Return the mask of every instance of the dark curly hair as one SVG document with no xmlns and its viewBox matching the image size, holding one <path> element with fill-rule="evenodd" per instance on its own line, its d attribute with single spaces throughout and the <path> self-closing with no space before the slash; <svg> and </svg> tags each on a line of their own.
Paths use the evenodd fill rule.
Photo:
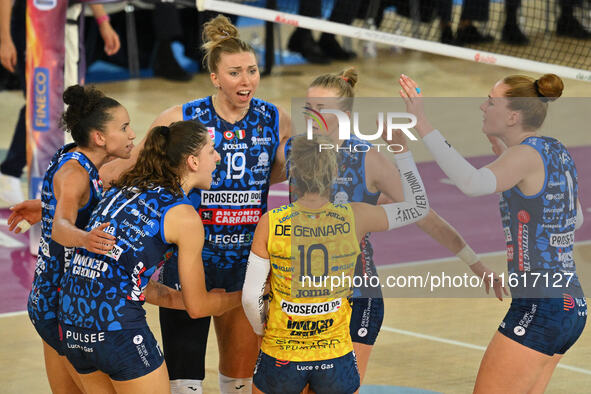
<svg viewBox="0 0 591 394">
<path fill-rule="evenodd" d="M 91 130 L 96 130 L 103 131 L 106 122 L 112 119 L 109 110 L 113 108 L 121 106 L 119 102 L 112 98 L 106 96 L 100 91 L 91 86 L 85 87 L 78 85 L 74 85 L 67 88 L 63 94 L 63 102 L 68 105 L 66 111 L 61 115 L 60 123 L 63 128 L 72 135 L 73 140 L 81 147 L 88 147 L 89 141 L 89 137 Z"/>
</svg>

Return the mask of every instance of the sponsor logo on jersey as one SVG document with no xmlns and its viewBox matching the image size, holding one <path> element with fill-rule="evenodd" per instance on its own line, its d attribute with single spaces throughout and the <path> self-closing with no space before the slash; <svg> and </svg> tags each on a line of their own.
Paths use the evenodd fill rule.
<svg viewBox="0 0 591 394">
<path fill-rule="evenodd" d="M 515 335 L 519 336 L 523 336 L 524 335 L 526 330 L 525 329 L 524 327 L 517 325 L 519 326 L 514 327 L 514 331 Z"/>
<path fill-rule="evenodd" d="M 574 244 L 574 231 L 570 231 L 572 232 L 555 234 L 550 234 L 550 246 L 557 247 L 566 247 L 570 246 Z"/>
<path fill-rule="evenodd" d="M 207 130 L 208 134 L 212 140 L 215 140 L 215 128 L 213 127 L 207 127 Z"/>
<path fill-rule="evenodd" d="M 147 216 L 142 213 L 137 209 L 132 207 L 129 212 L 132 215 L 139 218 L 142 222 L 150 227 L 155 227 L 156 225 L 155 221 L 151 218 Z"/>
<path fill-rule="evenodd" d="M 573 217 L 566 219 L 566 223 L 565 226 L 571 226 L 576 225 L 576 216 L 573 216 Z"/>
<path fill-rule="evenodd" d="M 555 208 L 545 208 L 543 209 L 543 213 L 552 213 L 557 214 L 555 213 L 560 213 L 564 212 L 564 208 L 562 205 L 561 207 Z"/>
<path fill-rule="evenodd" d="M 279 346 L 281 350 L 287 351 L 308 350 L 318 350 L 333 349 L 342 342 L 340 340 L 335 338 L 331 339 L 322 339 L 311 341 L 305 340 L 287 339 L 279 338 L 275 340 L 275 344 Z"/>
<path fill-rule="evenodd" d="M 573 297 L 568 294 L 564 293 L 563 294 L 563 309 L 564 311 L 568 311 L 574 308 L 575 304 L 575 301 Z"/>
<path fill-rule="evenodd" d="M 223 144 L 223 151 L 232 150 L 237 150 L 239 149 L 244 150 L 248 149 L 248 147 L 246 143 L 242 143 L 232 144 L 227 143 Z"/>
<path fill-rule="evenodd" d="M 525 332 L 525 328 L 528 328 L 532 321 L 535 316 L 537 309 L 537 304 L 532 304 L 531 310 L 527 312 L 525 312 L 523 316 L 519 322 L 518 321 L 518 328 L 519 326 L 523 329 L 522 334 L 518 334 L 516 331 L 516 335 L 523 335 Z"/>
<path fill-rule="evenodd" d="M 531 218 L 529 213 L 524 210 L 520 210 L 517 215 L 519 221 L 518 228 L 517 240 L 518 244 L 518 263 L 520 271 L 530 271 L 529 246 L 529 233 L 527 224 Z"/>
<path fill-rule="evenodd" d="M 518 213 L 518 220 L 523 223 L 529 223 L 530 219 L 531 219 L 530 215 L 527 211 L 523 210 L 520 210 Z"/>
<path fill-rule="evenodd" d="M 252 136 L 251 139 L 252 145 L 257 145 L 266 146 L 270 145 L 272 141 L 272 137 L 258 137 Z"/>
<path fill-rule="evenodd" d="M 557 193 L 555 194 L 550 193 L 546 194 L 545 198 L 550 201 L 555 200 L 560 200 L 564 199 L 564 193 Z"/>
<path fill-rule="evenodd" d="M 285 272 L 294 272 L 294 267 L 292 266 L 281 266 L 275 263 L 272 264 L 273 269 Z"/>
<path fill-rule="evenodd" d="M 260 190 L 256 191 L 207 191 L 203 190 L 201 193 L 201 203 L 204 205 L 226 205 L 231 206 L 254 205 L 261 205 L 261 199 L 262 193 Z"/>
<path fill-rule="evenodd" d="M 233 225 L 256 224 L 259 220 L 262 213 L 261 209 L 258 208 L 254 209 L 200 209 L 199 213 L 204 224 L 217 225 Z"/>
<path fill-rule="evenodd" d="M 352 177 L 336 177 L 334 181 L 335 184 L 349 184 L 354 181 Z M 344 171 L 344 170 L 345 169 L 341 170 Z"/>
<path fill-rule="evenodd" d="M 116 245 L 114 245 L 112 249 L 105 255 L 115 260 L 116 261 L 118 261 L 123 251 L 124 250 L 120 247 Z"/>
<path fill-rule="evenodd" d="M 512 244 L 508 244 L 507 247 L 507 260 L 509 261 L 513 261 L 514 250 L 514 246 Z"/>
<path fill-rule="evenodd" d="M 83 343 L 92 343 L 103 342 L 105 339 L 105 333 L 101 331 L 94 333 L 84 333 L 73 331 L 69 329 L 66 329 L 65 338 L 68 339 Z"/>
<path fill-rule="evenodd" d="M 234 247 L 239 248 L 245 246 L 249 246 L 252 241 L 252 233 L 242 233 L 240 234 L 209 234 L 206 240 L 210 243 L 218 245 L 222 245 L 228 247 Z"/>
<path fill-rule="evenodd" d="M 145 295 L 143 294 L 143 290 L 147 284 L 147 281 L 142 287 L 142 280 L 141 275 L 145 273 L 147 270 L 143 262 L 139 261 L 134 268 L 131 276 L 131 280 L 133 284 L 133 287 L 130 294 L 127 295 L 127 299 L 131 301 L 145 301 Z"/>
<path fill-rule="evenodd" d="M 331 271 L 335 272 L 341 270 L 345 270 L 353 268 L 355 266 L 356 262 L 351 262 L 353 263 L 341 265 L 339 266 L 335 266 L 331 267 Z M 352 255 L 356 254 L 354 253 L 350 254 Z"/>
<path fill-rule="evenodd" d="M 574 259 L 573 258 L 573 252 L 572 250 L 563 252 L 562 249 L 559 249 L 558 252 L 558 261 L 564 264 L 567 263 L 572 263 Z"/>
<path fill-rule="evenodd" d="M 279 368 L 283 367 L 284 366 L 289 364 L 290 362 L 291 361 L 284 360 L 280 360 L 276 359 L 275 362 L 275 366 Z M 256 374 L 256 371 L 255 372 Z"/>
<path fill-rule="evenodd" d="M 264 185 L 268 183 L 268 180 L 266 179 L 257 180 L 249 179 L 248 184 L 250 186 L 259 186 Z"/>
<path fill-rule="evenodd" d="M 549 181 L 548 183 L 548 187 L 552 187 L 563 186 L 565 183 L 565 181 L 558 181 L 560 182 L 553 181 Z"/>
<path fill-rule="evenodd" d="M 75 254 L 72 263 L 72 274 L 88 278 L 93 279 L 100 277 L 101 273 L 105 272 L 108 268 L 108 264 L 101 260 L 79 254 Z"/>
<path fill-rule="evenodd" d="M 281 300 L 281 307 L 283 312 L 289 315 L 302 316 L 323 315 L 325 314 L 337 312 L 341 306 L 343 300 L 339 298 L 340 299 L 331 300 L 326 302 L 320 303 L 294 303 L 283 300 Z"/>
<path fill-rule="evenodd" d="M 505 241 L 508 242 L 512 242 L 512 238 L 510 228 L 508 227 L 504 227 Z"/>
<path fill-rule="evenodd" d="M 100 198 L 101 190 L 102 192 L 103 185 L 102 181 L 99 179 L 92 179 L 92 181 L 95 191 L 98 195 L 99 196 L 96 196 Z"/>
<path fill-rule="evenodd" d="M 288 320 L 286 324 L 286 329 L 292 330 L 289 335 L 292 336 L 308 337 L 320 334 L 327 331 L 334 323 L 334 319 L 328 319 L 324 320 Z"/>
</svg>

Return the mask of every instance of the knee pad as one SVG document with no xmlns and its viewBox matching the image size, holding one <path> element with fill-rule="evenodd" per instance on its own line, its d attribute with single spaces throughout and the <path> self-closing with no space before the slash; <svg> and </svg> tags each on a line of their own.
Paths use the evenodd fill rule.
<svg viewBox="0 0 591 394">
<path fill-rule="evenodd" d="M 181 379 L 171 380 L 170 382 L 171 394 L 184 394 L 188 393 L 197 394 L 203 394 L 202 384 L 202 380 Z"/>
<path fill-rule="evenodd" d="M 252 377 L 248 378 L 233 378 L 225 376 L 219 372 L 219 382 L 220 392 L 223 394 L 232 394 L 236 393 L 243 394 L 252 394 Z"/>
</svg>

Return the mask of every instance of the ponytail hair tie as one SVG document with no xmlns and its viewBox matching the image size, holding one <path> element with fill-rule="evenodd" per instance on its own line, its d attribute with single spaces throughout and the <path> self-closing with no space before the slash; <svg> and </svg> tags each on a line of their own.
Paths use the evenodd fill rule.
<svg viewBox="0 0 591 394">
<path fill-rule="evenodd" d="M 166 126 L 160 126 L 159 131 L 159 132 L 164 138 L 168 139 L 168 138 L 170 134 L 170 128 Z"/>
<path fill-rule="evenodd" d="M 339 77 L 346 82 L 349 83 L 349 78 L 343 76 Z"/>
</svg>

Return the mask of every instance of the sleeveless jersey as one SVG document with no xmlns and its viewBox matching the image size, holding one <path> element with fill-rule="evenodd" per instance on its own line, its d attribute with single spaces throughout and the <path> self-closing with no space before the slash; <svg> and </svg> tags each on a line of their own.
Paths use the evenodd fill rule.
<svg viewBox="0 0 591 394">
<path fill-rule="evenodd" d="M 313 210 L 302 207 L 297 202 L 272 210 L 269 214 L 269 234 L 268 245 L 271 267 L 270 280 L 271 288 L 266 327 L 261 349 L 265 354 L 281 360 L 298 361 L 327 360 L 345 355 L 353 350 L 349 329 L 351 310 L 348 300 L 353 284 L 341 278 L 352 278 L 357 258 L 360 252 L 358 240 L 356 236 L 354 215 L 350 205 L 336 205 L 329 203 L 320 209 Z M 342 280 L 339 286 L 331 287 L 331 279 L 336 277 Z"/>
<path fill-rule="evenodd" d="M 372 193 L 367 189 L 366 178 L 366 170 L 365 165 L 366 153 L 372 146 L 372 144 L 356 137 L 352 137 L 340 144 L 337 157 L 338 159 L 338 173 L 333 185 L 331 193 L 331 201 L 336 204 L 343 204 L 351 202 L 364 202 L 372 205 L 376 205 L 381 192 Z M 360 242 L 361 252 L 359 259 L 359 263 L 357 267 L 356 275 L 361 277 L 365 274 L 369 276 L 376 276 L 377 274 L 373 260 L 373 247 L 370 241 L 370 233 L 367 233 Z M 354 296 L 371 293 L 376 293 L 375 296 L 381 296 L 381 289 L 356 289 Z M 291 152 L 291 138 L 286 142 L 285 151 L 285 157 L 288 158 Z M 289 166 L 287 166 L 287 177 L 289 180 Z"/>
<path fill-rule="evenodd" d="M 28 301 L 28 309 L 32 318 L 37 320 L 57 319 L 58 307 L 58 289 L 65 268 L 69 263 L 75 248 L 64 247 L 51 239 L 53 221 L 57 202 L 53 187 L 53 181 L 56 173 L 68 160 L 75 160 L 87 171 L 89 179 L 90 195 L 88 202 L 84 207 L 78 210 L 75 226 L 82 230 L 86 225 L 94 208 L 102 196 L 102 183 L 99 177 L 98 171 L 92 162 L 83 154 L 79 152 L 69 152 L 77 147 L 74 143 L 66 145 L 59 149 L 50 162 L 42 184 L 41 204 L 42 208 L 41 237 L 32 288 Z"/>
<path fill-rule="evenodd" d="M 162 255 L 170 246 L 164 238 L 164 218 L 169 209 L 180 204 L 191 204 L 185 196 L 177 197 L 161 187 L 154 187 L 147 191 L 126 188 L 122 189 L 113 188 L 108 191 L 95 209 L 87 227 L 88 231 L 106 222 L 111 223 L 104 231 L 117 237 L 116 244 L 107 255 L 98 255 L 78 247 L 64 276 L 63 286 L 60 300 L 63 324 L 91 329 L 109 331 L 145 326 L 145 312 L 142 306 L 145 298 L 143 291 L 161 259 Z"/>
<path fill-rule="evenodd" d="M 223 269 L 236 264 L 246 264 L 255 228 L 262 214 L 266 212 L 271 168 L 280 141 L 279 134 L 279 114 L 277 108 L 272 104 L 256 98 L 252 99 L 248 111 L 243 119 L 233 124 L 225 121 L 216 113 L 210 96 L 183 104 L 183 120 L 194 120 L 204 125 L 214 140 L 215 148 L 222 158 L 213 174 L 213 180 L 210 190 L 194 190 L 188 195 L 202 219 L 205 231 L 205 242 L 203 252 L 204 264 L 213 264 Z"/>
<path fill-rule="evenodd" d="M 529 137 L 521 143 L 532 147 L 541 155 L 545 169 L 545 177 L 544 184 L 540 192 L 532 196 L 526 196 L 516 186 L 502 193 L 500 201 L 500 209 L 507 247 L 508 273 L 514 277 L 519 278 L 517 286 L 510 285 L 514 297 L 560 297 L 566 291 L 580 298 L 580 285 L 573 256 L 574 232 L 576 217 L 576 204 L 578 192 L 577 173 L 574 162 L 566 148 L 557 140 L 547 137 Z"/>
</svg>

